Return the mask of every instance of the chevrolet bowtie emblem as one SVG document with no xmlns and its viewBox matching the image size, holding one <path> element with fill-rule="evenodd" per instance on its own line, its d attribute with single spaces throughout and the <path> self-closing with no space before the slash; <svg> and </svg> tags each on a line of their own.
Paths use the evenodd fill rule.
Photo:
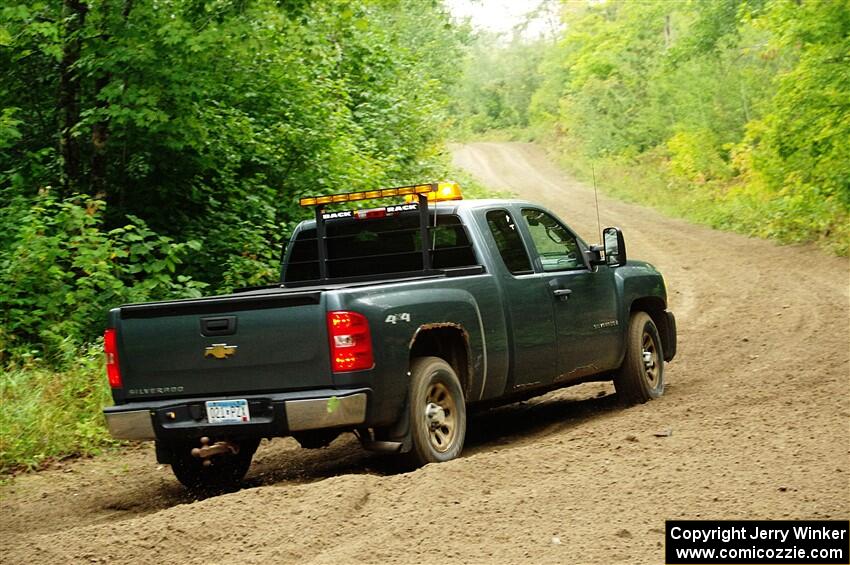
<svg viewBox="0 0 850 565">
<path fill-rule="evenodd" d="M 225 359 L 235 354 L 238 346 L 232 345 L 228 345 L 225 343 L 220 344 L 213 344 L 205 348 L 204 356 L 207 357 L 211 356 L 217 359 Z"/>
</svg>

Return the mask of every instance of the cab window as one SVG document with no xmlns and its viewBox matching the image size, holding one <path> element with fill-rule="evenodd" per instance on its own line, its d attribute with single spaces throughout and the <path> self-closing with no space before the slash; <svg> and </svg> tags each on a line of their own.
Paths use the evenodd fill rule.
<svg viewBox="0 0 850 565">
<path fill-rule="evenodd" d="M 533 269 L 514 220 L 506 210 L 492 210 L 486 214 L 487 223 L 503 261 L 508 270 L 515 275 L 533 273 Z"/>
<path fill-rule="evenodd" d="M 543 270 L 547 272 L 580 269 L 586 268 L 583 258 L 581 248 L 577 238 L 551 215 L 539 209 L 523 209 L 522 214 L 541 261 Z"/>
</svg>

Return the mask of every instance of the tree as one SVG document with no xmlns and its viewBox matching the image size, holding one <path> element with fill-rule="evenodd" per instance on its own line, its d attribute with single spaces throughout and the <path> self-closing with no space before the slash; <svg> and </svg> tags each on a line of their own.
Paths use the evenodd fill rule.
<svg viewBox="0 0 850 565">
<path fill-rule="evenodd" d="M 8 205 L 0 214 L 0 267 L 13 264 L 24 242 L 20 218 L 39 218 L 32 210 L 73 205 L 81 213 L 96 209 L 96 223 L 88 227 L 103 235 L 104 249 L 119 245 L 118 230 L 132 224 L 176 245 L 199 242 L 166 270 L 172 278 L 211 284 L 210 291 L 275 281 L 285 232 L 304 214 L 297 204 L 299 195 L 363 188 L 433 178 L 445 170 L 442 145 L 447 131 L 449 92 L 458 75 L 460 36 L 441 5 L 430 0 L 345 0 L 329 3 L 316 0 L 218 0 L 210 3 L 185 0 L 29 0 L 0 7 L 0 147 L 0 195 Z M 43 236 L 54 246 L 62 246 L 61 225 Z M 23 291 L 39 296 L 37 270 Z M 150 291 L 149 298 L 166 297 L 170 287 L 163 284 Z M 147 272 L 142 266 L 161 259 L 138 257 L 139 273 Z M 36 228 L 25 233 L 31 247 L 41 232 Z M 144 275 L 124 280 L 128 284 L 143 284 Z"/>
</svg>

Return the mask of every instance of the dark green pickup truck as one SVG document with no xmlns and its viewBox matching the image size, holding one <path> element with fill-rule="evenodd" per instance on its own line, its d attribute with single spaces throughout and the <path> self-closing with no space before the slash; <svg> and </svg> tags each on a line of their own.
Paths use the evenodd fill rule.
<svg viewBox="0 0 850 565">
<path fill-rule="evenodd" d="M 109 429 L 117 439 L 155 439 L 158 462 L 170 464 L 179 481 L 192 488 L 227 488 L 241 482 L 261 438 L 292 436 L 309 449 L 327 445 L 341 432 L 353 430 L 367 449 L 398 452 L 417 465 L 457 458 L 465 440 L 467 409 L 515 401 L 581 382 L 613 379 L 618 395 L 628 404 L 659 397 L 664 391 L 664 364 L 676 354 L 676 328 L 661 274 L 646 262 L 627 260 L 622 234 L 616 227 L 603 230 L 603 245 L 589 246 L 545 207 L 517 200 L 458 200 L 459 188 L 453 183 L 431 184 L 303 199 L 301 204 L 314 208 L 316 219 L 299 224 L 283 256 L 281 283 L 214 297 L 128 305 L 111 310 L 105 338 L 107 370 L 116 406 L 104 410 Z M 339 209 L 339 204 L 404 195 L 409 202 L 365 210 Z"/>
</svg>

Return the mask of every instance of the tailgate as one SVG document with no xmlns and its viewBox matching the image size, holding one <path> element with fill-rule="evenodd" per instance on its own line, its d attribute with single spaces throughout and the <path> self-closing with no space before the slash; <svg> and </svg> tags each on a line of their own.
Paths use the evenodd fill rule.
<svg viewBox="0 0 850 565">
<path fill-rule="evenodd" d="M 233 296 L 125 306 L 121 308 L 117 325 L 120 363 L 127 400 L 163 397 L 238 394 L 256 392 L 298 390 L 332 385 L 324 308 L 320 292 L 295 293 L 288 291 L 258 295 Z"/>
</svg>

